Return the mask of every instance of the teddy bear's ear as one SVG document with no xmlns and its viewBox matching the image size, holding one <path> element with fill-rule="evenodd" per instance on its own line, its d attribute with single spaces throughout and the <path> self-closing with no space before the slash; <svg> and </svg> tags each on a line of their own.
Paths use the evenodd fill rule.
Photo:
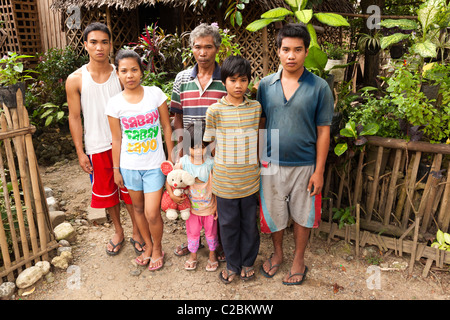
<svg viewBox="0 0 450 320">
<path fill-rule="evenodd" d="M 173 172 L 173 166 L 172 162 L 168 161 L 163 161 L 161 165 L 161 170 L 163 174 L 167 176 L 172 170 Z"/>
</svg>

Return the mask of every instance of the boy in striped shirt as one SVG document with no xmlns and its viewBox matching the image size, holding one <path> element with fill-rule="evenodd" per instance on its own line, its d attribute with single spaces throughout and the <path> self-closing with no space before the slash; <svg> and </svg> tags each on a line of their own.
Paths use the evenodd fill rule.
<svg viewBox="0 0 450 320">
<path fill-rule="evenodd" d="M 221 69 L 221 78 L 227 90 L 227 95 L 207 109 L 206 116 L 206 129 L 204 137 L 204 141 L 210 142 L 216 140 L 216 145 L 212 184 L 213 193 L 216 194 L 219 225 L 223 249 L 227 258 L 227 268 L 219 274 L 221 280 L 225 283 L 230 283 L 238 272 L 242 280 L 248 280 L 253 278 L 255 274 L 253 267 L 259 248 L 260 239 L 257 224 L 257 207 L 260 178 L 260 171 L 257 152 L 258 140 L 258 129 L 261 113 L 261 107 L 258 101 L 248 99 L 245 95 L 251 76 L 251 67 L 248 61 L 238 56 L 230 56 L 223 63 Z"/>
</svg>

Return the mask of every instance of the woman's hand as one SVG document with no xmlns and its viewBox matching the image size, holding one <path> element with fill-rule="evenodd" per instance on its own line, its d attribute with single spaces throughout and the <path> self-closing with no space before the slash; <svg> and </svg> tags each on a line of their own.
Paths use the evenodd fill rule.
<svg viewBox="0 0 450 320">
<path fill-rule="evenodd" d="M 114 169 L 114 181 L 116 185 L 120 188 L 124 188 L 124 185 L 123 178 L 119 170 L 120 169 Z"/>
</svg>

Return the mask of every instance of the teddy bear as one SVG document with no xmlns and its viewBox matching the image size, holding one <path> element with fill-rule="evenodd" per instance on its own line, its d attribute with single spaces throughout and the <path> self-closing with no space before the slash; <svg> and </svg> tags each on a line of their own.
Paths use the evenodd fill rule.
<svg viewBox="0 0 450 320">
<path fill-rule="evenodd" d="M 181 217 L 184 221 L 185 220 L 189 219 L 191 206 L 189 198 L 186 196 L 189 192 L 188 188 L 195 183 L 195 178 L 190 174 L 186 171 L 181 169 L 174 169 L 173 163 L 169 161 L 164 161 L 161 165 L 161 170 L 163 174 L 167 176 L 167 182 L 171 187 L 173 191 L 174 195 L 179 197 L 185 194 L 185 200 L 180 204 L 175 203 L 171 198 L 167 190 L 164 191 L 161 202 L 161 209 L 165 211 L 166 215 L 169 220 L 175 220 L 178 216 L 177 210 L 180 211 Z"/>
</svg>

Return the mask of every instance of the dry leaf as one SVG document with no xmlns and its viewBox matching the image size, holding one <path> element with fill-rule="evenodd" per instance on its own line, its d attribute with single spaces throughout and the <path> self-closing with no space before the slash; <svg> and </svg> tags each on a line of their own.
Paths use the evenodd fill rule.
<svg viewBox="0 0 450 320">
<path fill-rule="evenodd" d="M 339 292 L 339 290 L 345 289 L 344 288 L 336 283 L 334 284 L 333 285 L 333 291 L 335 294 Z"/>
<path fill-rule="evenodd" d="M 33 287 L 33 288 L 29 290 L 22 293 L 22 296 L 26 296 L 31 294 L 35 291 L 35 287 Z"/>
</svg>

